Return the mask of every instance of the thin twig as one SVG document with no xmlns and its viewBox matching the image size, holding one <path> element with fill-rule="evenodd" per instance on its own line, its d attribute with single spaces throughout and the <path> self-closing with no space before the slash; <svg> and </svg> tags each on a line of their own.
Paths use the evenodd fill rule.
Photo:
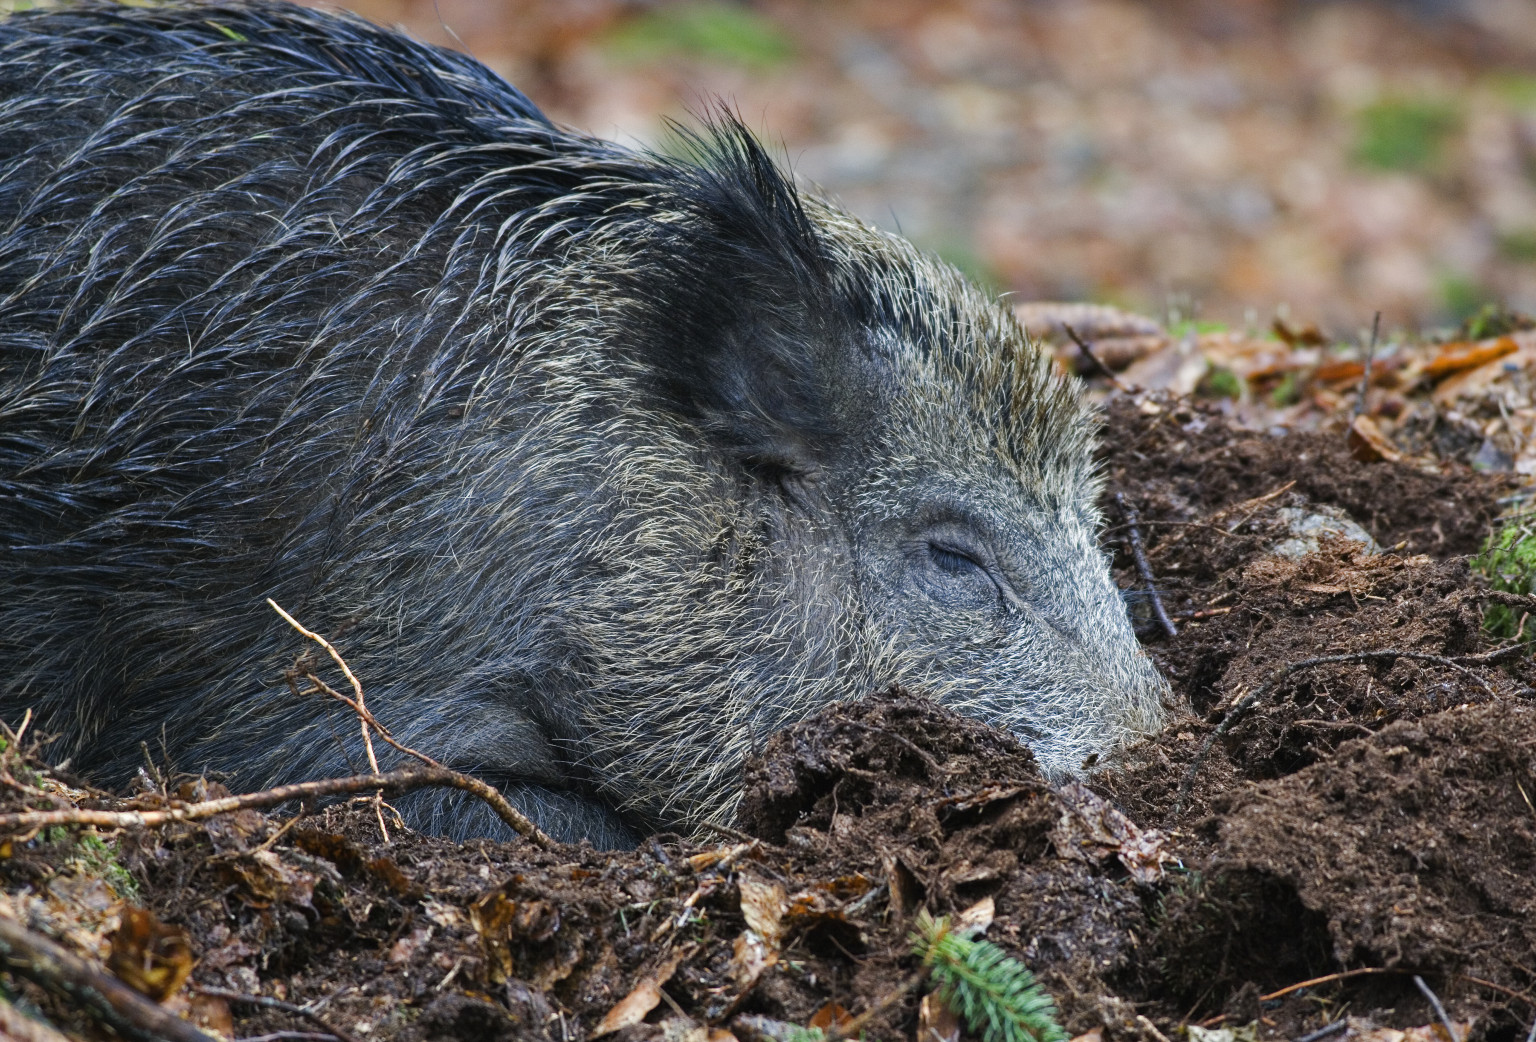
<svg viewBox="0 0 1536 1042">
<path fill-rule="evenodd" d="M 1182 813 L 1199 770 L 1216 741 L 1229 731 L 1246 712 L 1274 689 L 1293 672 L 1322 665 L 1369 662 L 1402 658 L 1439 665 L 1456 670 L 1470 678 L 1491 698 L 1497 698 L 1496 694 L 1486 681 L 1465 667 L 1469 665 L 1495 665 L 1524 652 L 1523 646 L 1515 645 L 1476 655 L 1452 657 L 1394 649 L 1385 649 L 1310 658 L 1287 664 L 1274 673 L 1262 684 L 1232 706 L 1207 738 L 1187 769 L 1179 789 L 1179 796 L 1174 808 L 1174 815 Z"/>
<path fill-rule="evenodd" d="M 232 1040 L 232 1042 L 329 1042 L 338 1036 L 325 1033 L 283 1030 L 255 1036 L 248 1036 Z"/>
<path fill-rule="evenodd" d="M 868 1022 L 905 998 L 928 978 L 930 972 L 929 968 L 925 967 L 886 993 L 862 1013 L 855 1016 L 842 1025 L 833 1024 L 824 1034 L 826 1042 L 836 1042 L 841 1039 L 856 1038 Z"/>
<path fill-rule="evenodd" d="M 177 821 L 195 821 L 238 810 L 264 808 L 291 801 L 378 790 L 399 793 L 425 787 L 449 787 L 472 793 L 488 803 L 500 818 L 522 836 L 543 849 L 553 849 L 555 843 L 493 787 L 476 778 L 452 770 L 416 767 L 382 773 L 289 784 L 258 792 L 175 806 L 161 810 L 109 811 L 74 809 L 51 811 L 34 811 L 0 814 L 0 830 L 34 829 L 63 825 L 86 825 L 108 828 L 152 828 Z"/>
<path fill-rule="evenodd" d="M 1261 1002 L 1269 1002 L 1302 989 L 1364 975 L 1389 974 L 1404 974 L 1406 970 L 1376 967 L 1364 967 L 1330 974 L 1296 983 L 1265 995 L 1259 996 Z"/>
<path fill-rule="evenodd" d="M 269 597 L 266 602 L 296 631 L 319 644 L 329 655 L 347 678 L 355 694 L 355 708 L 360 718 L 361 733 L 371 771 L 378 775 L 380 771 L 371 740 L 370 729 L 371 714 L 367 714 L 364 693 L 360 682 L 338 651 L 324 637 L 302 625 L 273 599 Z M 389 842 L 389 834 L 383 818 L 382 793 L 373 802 L 379 828 L 385 842 Z"/>
<path fill-rule="evenodd" d="M 1373 365 L 1374 353 L 1378 342 L 1381 316 L 1379 309 L 1374 315 L 1371 333 L 1367 348 L 1364 371 L 1362 375 L 1360 387 L 1353 414 L 1354 418 L 1360 417 L 1364 412 L 1368 394 Z"/>
<path fill-rule="evenodd" d="M 725 837 L 738 842 L 763 842 L 740 830 L 708 821 L 700 822 L 702 828 L 715 832 Z"/>
<path fill-rule="evenodd" d="M 1536 1009 L 1536 1000 L 1530 995 L 1486 980 L 1478 977 L 1456 972 L 1455 977 L 1460 980 L 1464 980 L 1474 984 L 1500 993 L 1508 997 L 1513 998 L 1524 1003 L 1531 1008 Z"/>
<path fill-rule="evenodd" d="M 1105 363 L 1097 357 L 1089 343 L 1084 340 L 1069 324 L 1063 323 L 1062 327 L 1090 363 L 1105 376 L 1115 390 L 1128 394 L 1132 392 Z"/>
<path fill-rule="evenodd" d="M 1179 631 L 1169 617 L 1156 589 L 1143 546 L 1139 530 L 1139 517 L 1137 511 L 1130 506 L 1123 493 L 1117 492 L 1114 499 L 1125 517 L 1128 540 L 1136 566 L 1152 605 L 1155 616 L 1167 635 L 1175 638 Z"/>
<path fill-rule="evenodd" d="M 373 716 L 365 706 L 333 688 L 310 671 L 301 675 L 314 685 L 315 693 L 324 694 L 339 701 L 348 706 L 367 724 L 373 728 L 385 742 L 397 750 L 418 760 L 430 767 L 447 770 L 442 763 L 413 748 L 406 746 L 395 739 L 386 727 Z"/>
<path fill-rule="evenodd" d="M 201 995 L 288 1013 L 303 1018 L 329 1035 L 333 1036 L 341 1042 L 359 1042 L 354 1036 L 328 1022 L 314 1011 L 305 1007 L 266 996 L 248 994 L 223 988 L 193 985 L 191 990 Z"/>
<path fill-rule="evenodd" d="M 1295 1042 L 1320 1042 L 1324 1039 L 1347 1029 L 1349 1021 L 1345 1017 L 1296 1039 Z"/>
<path fill-rule="evenodd" d="M 1446 1031 L 1449 1042 L 1461 1042 L 1459 1034 L 1453 1025 L 1440 999 L 1419 975 L 1414 975 L 1412 979 L 1417 987 L 1430 1003 L 1435 1014 Z"/>
<path fill-rule="evenodd" d="M 137 1042 L 216 1042 L 213 1038 L 136 991 L 40 934 L 34 933 L 9 915 L 0 914 L 0 965 L 87 1011 L 95 1018 Z"/>
</svg>

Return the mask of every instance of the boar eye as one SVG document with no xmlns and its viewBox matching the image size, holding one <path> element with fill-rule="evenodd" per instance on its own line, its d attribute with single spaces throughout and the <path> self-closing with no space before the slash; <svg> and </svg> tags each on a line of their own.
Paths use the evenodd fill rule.
<svg viewBox="0 0 1536 1042">
<path fill-rule="evenodd" d="M 982 565 L 970 555 L 954 548 L 931 542 L 927 546 L 930 559 L 939 570 L 953 575 L 959 575 L 971 571 L 985 571 Z"/>
<path fill-rule="evenodd" d="M 1003 594 L 992 571 L 987 567 L 982 554 L 957 541 L 928 539 L 918 543 L 910 549 L 915 567 L 913 575 L 920 588 L 938 604 L 955 608 L 978 609 L 997 604 Z"/>
</svg>

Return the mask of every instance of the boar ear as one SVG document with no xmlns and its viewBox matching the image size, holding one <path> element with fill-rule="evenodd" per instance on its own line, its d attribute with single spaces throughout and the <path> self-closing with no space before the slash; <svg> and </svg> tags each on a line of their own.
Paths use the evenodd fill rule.
<svg viewBox="0 0 1536 1042">
<path fill-rule="evenodd" d="M 650 360 L 667 396 L 744 465 L 771 473 L 812 474 L 826 467 L 842 442 L 866 415 L 871 366 L 837 286 L 835 266 L 793 185 L 739 121 L 726 114 L 706 134 L 688 136 L 696 163 L 674 167 L 673 189 L 688 220 L 670 223 L 660 234 L 669 239 L 662 281 L 668 288 L 664 313 L 653 314 Z"/>
</svg>

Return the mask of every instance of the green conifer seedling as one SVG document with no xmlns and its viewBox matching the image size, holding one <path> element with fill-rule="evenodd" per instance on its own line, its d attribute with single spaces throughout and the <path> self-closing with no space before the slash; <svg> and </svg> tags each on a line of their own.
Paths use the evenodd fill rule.
<svg viewBox="0 0 1536 1042">
<path fill-rule="evenodd" d="M 990 941 L 972 939 L 952 929 L 947 918 L 934 919 L 926 911 L 919 913 L 911 939 L 914 951 L 930 969 L 940 998 L 964 1021 L 969 1030 L 987 1042 L 1067 1042 L 1068 1036 L 1056 1021 L 1056 1010 L 1052 997 L 1039 986 L 1030 970 Z"/>
</svg>

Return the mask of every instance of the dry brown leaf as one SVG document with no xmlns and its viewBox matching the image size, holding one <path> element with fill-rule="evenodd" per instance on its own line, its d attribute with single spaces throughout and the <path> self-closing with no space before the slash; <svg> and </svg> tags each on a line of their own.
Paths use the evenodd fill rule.
<svg viewBox="0 0 1536 1042">
<path fill-rule="evenodd" d="M 924 996 L 920 1002 L 916 1042 L 959 1042 L 961 1027 L 958 1016 L 939 997 L 935 992 Z"/>
<path fill-rule="evenodd" d="M 1056 791 L 1065 809 L 1053 834 L 1053 841 L 1062 856 L 1091 862 L 1115 855 L 1136 882 L 1152 883 L 1162 879 L 1162 864 L 1174 859 L 1165 850 L 1167 836 L 1158 830 L 1138 828 L 1125 814 L 1080 783 L 1070 782 Z"/>
<path fill-rule="evenodd" d="M 1300 346 L 1317 347 L 1327 343 L 1327 338 L 1315 324 L 1309 323 L 1294 329 L 1281 318 L 1277 317 L 1272 321 L 1272 329 L 1278 338 L 1289 346 L 1294 347 Z"/>
<path fill-rule="evenodd" d="M 901 919 L 914 913 L 922 902 L 926 889 L 911 870 L 896 855 L 888 854 L 883 859 L 883 865 L 890 896 L 890 906 Z"/>
<path fill-rule="evenodd" d="M 834 1002 L 828 1002 L 821 1007 L 813 1014 L 808 1023 L 808 1027 L 826 1032 L 835 1027 L 841 1029 L 851 1023 L 854 1019 L 853 1015 L 838 1003 Z"/>
<path fill-rule="evenodd" d="M 1074 1038 L 1070 1042 L 1103 1042 L 1103 1027 L 1096 1027 Z"/>
<path fill-rule="evenodd" d="M 189 998 L 188 1008 L 192 1022 L 202 1028 L 216 1032 L 226 1038 L 236 1037 L 232 1012 L 226 1000 L 218 997 L 192 993 Z"/>
<path fill-rule="evenodd" d="M 1433 380 L 1464 370 L 1475 368 L 1515 352 L 1520 347 L 1513 337 L 1503 336 L 1494 339 L 1474 342 L 1458 342 L 1445 345 L 1439 354 L 1424 366 L 1422 372 Z"/>
<path fill-rule="evenodd" d="M 595 1038 L 640 1023 L 662 1001 L 661 988 L 671 977 L 682 960 L 682 954 L 677 954 L 659 967 L 656 972 L 643 978 L 630 992 L 607 1012 L 590 1037 Z"/>
<path fill-rule="evenodd" d="M 776 952 L 783 938 L 783 921 L 787 908 L 787 900 L 783 886 L 742 872 L 739 881 L 741 910 L 749 928 L 760 936 L 769 949 Z"/>
<path fill-rule="evenodd" d="M 732 967 L 732 976 L 738 991 L 744 993 L 754 986 L 763 973 L 773 966 L 778 960 L 778 950 L 768 945 L 756 930 L 748 929 L 738 936 L 733 944 Z"/>
<path fill-rule="evenodd" d="M 386 957 L 387 961 L 394 964 L 401 964 L 410 962 L 418 950 L 432 938 L 433 926 L 429 923 L 417 927 L 408 934 L 399 938 L 391 948 Z"/>
<path fill-rule="evenodd" d="M 1519 346 L 1518 351 L 1495 358 L 1481 365 L 1454 373 L 1441 381 L 1431 394 L 1431 400 L 1444 408 L 1450 408 L 1458 399 L 1475 398 L 1488 392 L 1491 386 L 1501 380 L 1507 379 L 1511 372 L 1529 371 L 1536 366 L 1536 337 L 1529 333 L 1521 333 L 1511 337 Z"/>
<path fill-rule="evenodd" d="M 995 902 L 989 895 L 959 913 L 953 921 L 953 930 L 968 936 L 974 936 L 983 933 L 989 928 L 995 917 Z"/>
<path fill-rule="evenodd" d="M 163 1002 L 178 991 L 190 973 L 193 963 L 190 941 L 183 928 L 162 923 L 151 911 L 129 906 L 123 909 L 120 926 L 110 936 L 111 948 L 107 961 L 108 968 L 123 982 L 157 1002 Z"/>
<path fill-rule="evenodd" d="M 1362 414 L 1353 419 L 1347 441 L 1352 456 L 1362 462 L 1374 462 L 1381 461 L 1396 462 L 1402 460 L 1402 454 L 1369 416 Z"/>
<path fill-rule="evenodd" d="M 1459 1042 L 1466 1038 L 1471 1026 L 1471 1022 L 1451 1021 L 1457 1037 L 1453 1040 L 1449 1039 L 1444 1027 L 1437 1023 L 1413 1027 L 1403 1030 L 1386 1027 L 1373 1026 L 1352 1032 L 1352 1042 Z"/>
</svg>

